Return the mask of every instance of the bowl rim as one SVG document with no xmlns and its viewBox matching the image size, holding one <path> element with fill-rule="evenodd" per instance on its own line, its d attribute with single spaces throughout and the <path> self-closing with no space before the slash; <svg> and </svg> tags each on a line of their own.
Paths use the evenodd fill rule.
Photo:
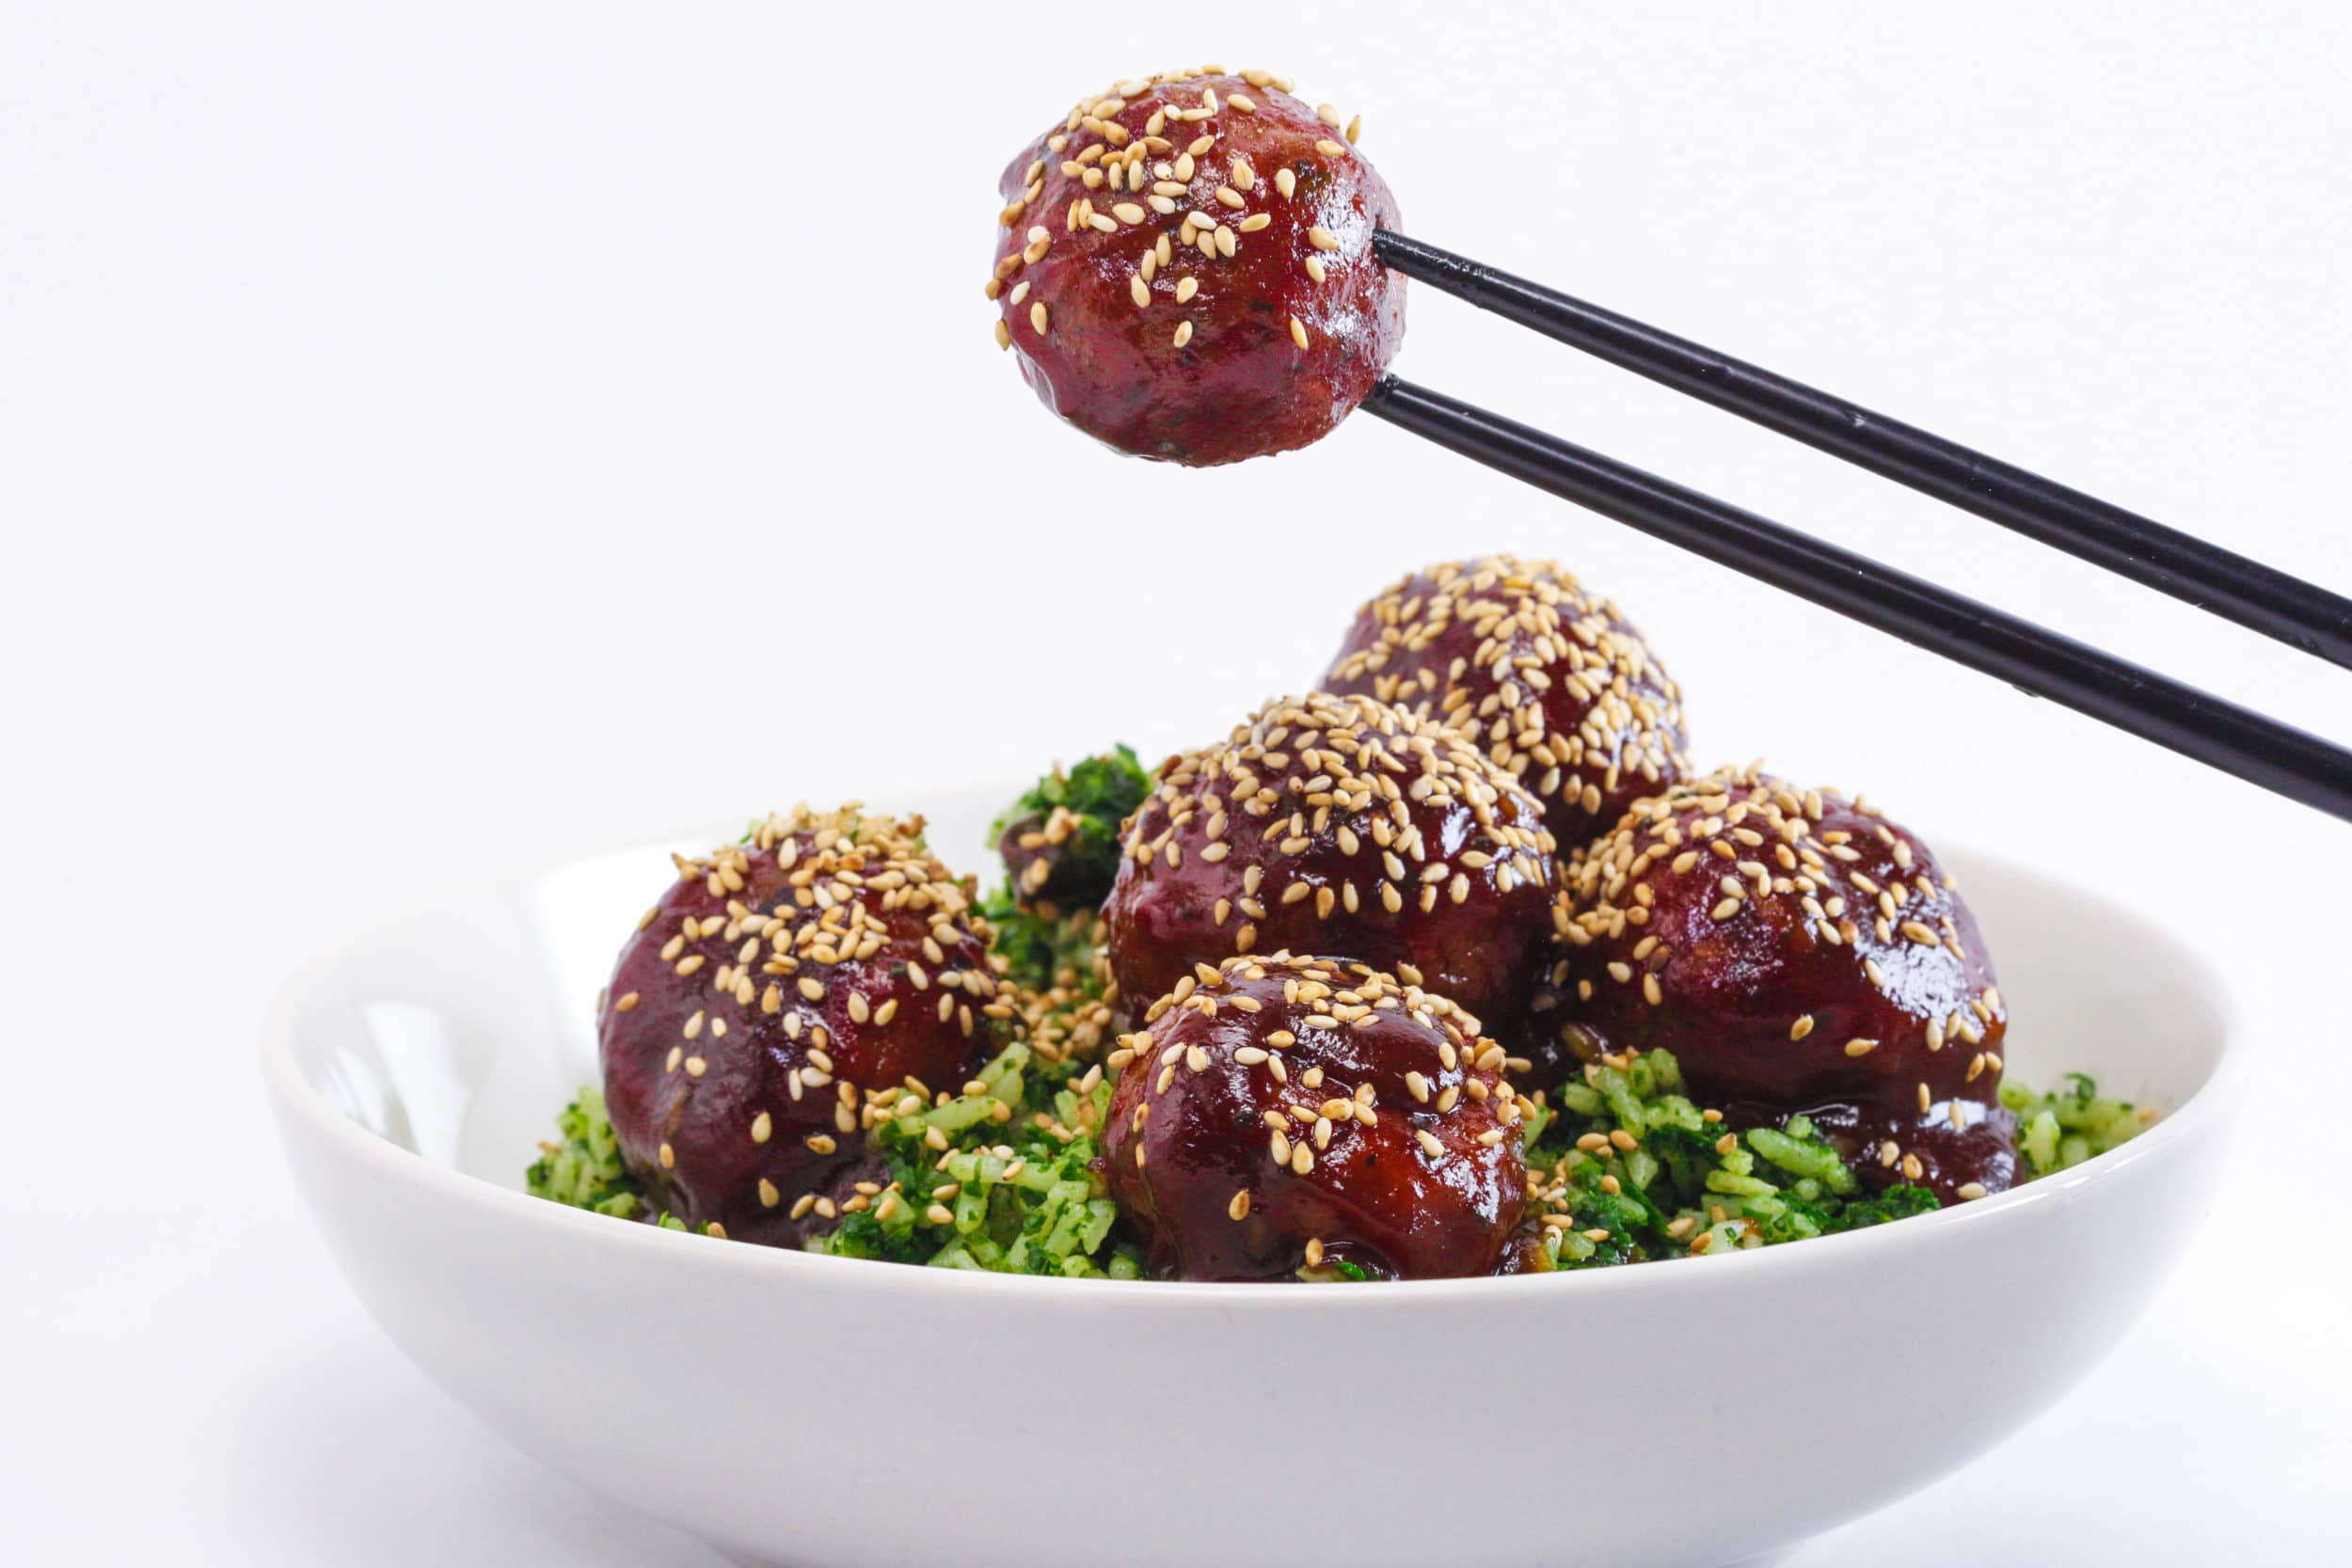
<svg viewBox="0 0 2352 1568">
<path fill-rule="evenodd" d="M 569 1227 L 579 1238 L 663 1259 L 663 1266 L 717 1273 L 742 1280 L 845 1289 L 997 1293 L 1010 1300 L 1061 1301 L 1100 1310 L 1106 1302 L 1188 1304 L 1216 1311 L 1246 1301 L 1260 1310 L 1363 1311 L 1392 1304 L 1543 1291 L 1603 1292 L 1661 1289 L 1659 1278 L 1715 1281 L 1719 1287 L 1770 1270 L 1789 1274 L 1844 1266 L 1866 1245 L 1890 1254 L 1882 1266 L 1899 1267 L 1898 1251 L 1928 1246 L 1955 1227 L 2007 1225 L 2066 1202 L 2076 1193 L 2219 1130 L 2242 1098 L 2247 1069 L 2243 1007 L 2234 986 L 2176 934 L 2092 885 L 2075 882 L 2017 858 L 1951 840 L 1957 861 L 2057 887 L 2091 902 L 2161 946 L 2164 969 L 2192 984 L 2218 1016 L 2217 1044 L 2211 1069 L 2188 1097 L 2131 1141 L 2070 1169 L 1982 1198 L 1858 1230 L 1697 1259 L 1658 1259 L 1687 1268 L 1624 1267 L 1508 1275 L 1386 1281 L 1373 1291 L 1295 1290 L 1286 1282 L 1226 1282 L 1074 1278 L 885 1263 L 755 1244 L 633 1223 L 552 1202 L 424 1157 L 360 1125 L 328 1101 L 299 1065 L 297 1019 L 306 1001 L 354 957 L 454 898 L 513 893 L 568 865 L 656 844 L 697 842 L 706 832 L 646 838 L 517 858 L 494 875 L 454 876 L 348 926 L 300 961 L 277 987 L 262 1022 L 259 1063 L 267 1094 L 283 1123 L 299 1123 L 323 1147 L 381 1180 L 414 1183 L 442 1201 L 467 1205 L 500 1225 Z"/>
</svg>

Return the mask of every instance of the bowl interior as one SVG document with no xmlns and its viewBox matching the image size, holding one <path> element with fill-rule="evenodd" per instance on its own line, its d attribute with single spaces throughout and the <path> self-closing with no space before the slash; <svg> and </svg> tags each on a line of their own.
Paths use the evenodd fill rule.
<svg viewBox="0 0 2352 1568">
<path fill-rule="evenodd" d="M 570 1094 L 596 1077 L 594 1005 L 621 940 L 667 883 L 669 850 L 701 848 L 724 834 L 714 832 L 575 860 L 447 895 L 393 919 L 314 965 L 291 997 L 279 1039 L 298 1075 L 349 1119 L 432 1162 L 512 1189 Z M 2224 994 L 2217 979 L 2178 941 L 2134 914 L 2012 861 L 1947 847 L 1942 853 L 1979 915 L 2013 1017 L 2008 1058 L 2011 1075 L 2041 1087 L 2075 1069 L 2094 1074 L 2103 1090 L 2173 1112 L 2215 1075 L 2225 1041 Z M 952 865 L 992 874 L 985 828 L 1013 788 L 955 791 L 930 803 L 930 840 Z"/>
</svg>

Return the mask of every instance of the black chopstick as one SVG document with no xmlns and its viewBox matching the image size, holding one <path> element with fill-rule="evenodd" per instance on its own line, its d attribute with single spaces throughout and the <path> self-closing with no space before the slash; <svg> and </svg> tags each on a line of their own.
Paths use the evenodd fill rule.
<svg viewBox="0 0 2352 1568">
<path fill-rule="evenodd" d="M 1515 421 L 1391 376 L 1376 385 L 1363 410 L 1511 476 L 1820 605 L 2342 819 L 2352 820 L 2352 753 L 2325 740 L 1947 590 Z"/>
<path fill-rule="evenodd" d="M 1375 257 L 1391 268 L 1608 361 L 2342 666 L 2352 667 L 2352 599 L 1992 457 L 1614 312 L 1389 230 L 1375 233 Z"/>
</svg>

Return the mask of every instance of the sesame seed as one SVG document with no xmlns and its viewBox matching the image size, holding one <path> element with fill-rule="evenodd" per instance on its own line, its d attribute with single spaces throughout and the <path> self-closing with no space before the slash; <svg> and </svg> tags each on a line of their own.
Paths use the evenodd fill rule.
<svg viewBox="0 0 2352 1568">
<path fill-rule="evenodd" d="M 1178 349 L 1183 349 L 1187 345 L 1193 335 L 1193 325 L 1191 322 L 1185 321 L 1179 324 L 1173 336 L 1173 346 Z"/>
<path fill-rule="evenodd" d="M 1311 245 L 1316 249 L 1328 252 L 1338 250 L 1340 242 L 1332 231 L 1320 226 L 1313 226 L 1309 230 L 1308 237 Z"/>
<path fill-rule="evenodd" d="M 1048 324 L 1048 312 L 1046 305 L 1043 301 L 1038 301 L 1031 306 L 1030 314 L 1030 321 L 1035 332 L 1041 335 L 1047 331 Z"/>
</svg>

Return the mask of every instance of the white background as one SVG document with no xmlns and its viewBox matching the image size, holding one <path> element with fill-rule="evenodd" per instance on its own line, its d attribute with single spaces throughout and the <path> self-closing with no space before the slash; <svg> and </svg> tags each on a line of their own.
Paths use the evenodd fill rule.
<svg viewBox="0 0 2352 1568">
<path fill-rule="evenodd" d="M 925 781 L 1012 777 L 1122 735 L 1155 753 L 1216 734 L 1258 698 L 1313 678 L 1356 601 L 1418 562 L 1496 547 L 1558 555 L 1629 607 L 1684 684 L 1702 761 L 1766 756 L 1795 778 L 1859 785 L 1932 838 L 1985 840 L 2118 890 L 2202 940 L 2243 983 L 2265 1061 L 2230 1186 L 2169 1295 L 2074 1399 L 1965 1474 L 1795 1553 L 1795 1565 L 2342 1560 L 2352 1536 L 2336 1498 L 2351 1460 L 2340 1221 L 2352 832 L 1492 477 L 1367 420 L 1302 454 L 1201 474 L 1142 467 L 1055 426 L 993 347 L 982 293 L 999 167 L 1072 99 L 1119 74 L 1208 57 L 1285 71 L 1365 121 L 1412 230 L 1841 391 L 2320 579 L 2352 589 L 2344 514 L 2351 29 L 2342 7 L 2262 5 L 1274 6 L 910 12 L 876 6 L 0 4 L 0 946 L 8 998 L 0 1223 L 0 1557 L 26 1562 L 711 1564 L 707 1550 L 540 1473 L 444 1401 L 384 1344 L 332 1275 L 282 1174 L 250 1059 L 257 1013 L 301 950 L 387 900 L 485 864 L 846 791 L 919 809 Z M 2352 738 L 2352 679 L 1425 293 L 1400 370 L 1973 592 L 2315 728 Z M 1901 1440 L 1899 1395 L 1820 1445 Z"/>
</svg>

